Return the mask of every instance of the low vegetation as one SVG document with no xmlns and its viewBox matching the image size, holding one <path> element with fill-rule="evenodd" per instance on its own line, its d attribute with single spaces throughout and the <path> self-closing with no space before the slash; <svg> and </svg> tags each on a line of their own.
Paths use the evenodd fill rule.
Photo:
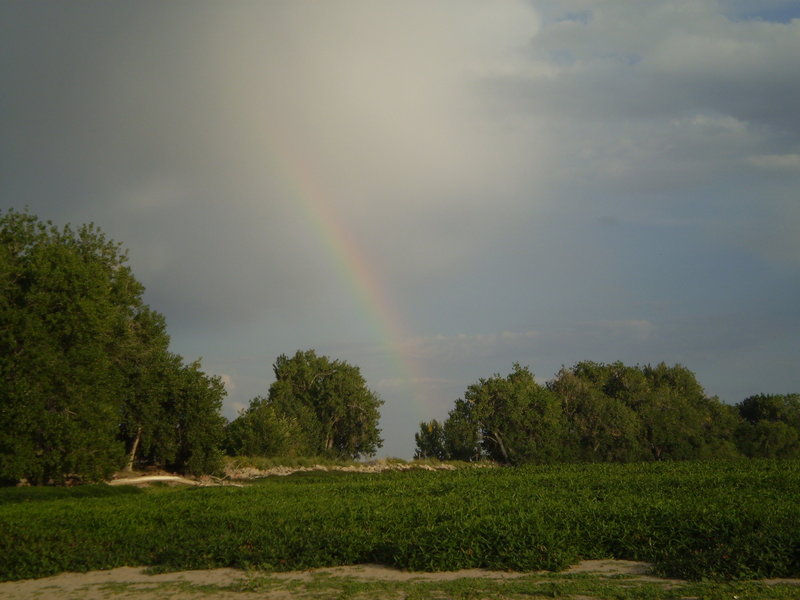
<svg viewBox="0 0 800 600">
<path fill-rule="evenodd" d="M 0 580 L 40 577 L 60 572 L 146 565 L 162 570 L 222 567 L 258 568 L 279 571 L 374 562 L 419 571 L 481 568 L 525 571 L 560 570 L 583 559 L 612 558 L 652 562 L 658 574 L 689 579 L 740 579 L 800 576 L 800 461 L 737 461 L 535 466 L 495 469 L 463 469 L 443 472 L 395 471 L 378 474 L 314 472 L 259 480 L 248 487 L 157 488 L 134 494 L 115 493 L 105 497 L 31 497 L 22 502 L 0 495 Z"/>
</svg>

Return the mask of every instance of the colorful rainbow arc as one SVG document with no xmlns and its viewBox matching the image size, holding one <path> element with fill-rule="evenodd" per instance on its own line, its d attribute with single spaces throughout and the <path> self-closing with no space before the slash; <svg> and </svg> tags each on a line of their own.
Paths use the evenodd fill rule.
<svg viewBox="0 0 800 600">
<path fill-rule="evenodd" d="M 371 319 L 373 328 L 390 352 L 399 379 L 403 381 L 418 413 L 421 408 L 422 401 L 415 384 L 421 380 L 419 366 L 399 345 L 404 338 L 402 320 L 363 252 L 341 221 L 315 177 L 312 169 L 307 166 L 298 153 L 293 153 L 285 146 L 277 162 L 287 191 L 298 204 L 323 244 L 329 249 L 338 269 Z"/>
</svg>

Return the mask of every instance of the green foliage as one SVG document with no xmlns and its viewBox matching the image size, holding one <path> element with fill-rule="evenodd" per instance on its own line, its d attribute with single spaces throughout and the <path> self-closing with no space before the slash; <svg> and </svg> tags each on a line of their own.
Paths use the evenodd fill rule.
<svg viewBox="0 0 800 600">
<path fill-rule="evenodd" d="M 290 442 L 293 448 L 302 449 L 302 454 L 315 455 L 330 455 L 353 458 L 372 455 L 382 444 L 378 423 L 380 415 L 379 408 L 384 402 L 368 388 L 359 368 L 339 360 L 332 360 L 324 356 L 317 356 L 313 350 L 298 351 L 291 359 L 285 355 L 279 356 L 273 367 L 276 380 L 270 387 L 267 403 L 274 408 L 275 414 L 289 422 L 295 422 L 299 430 L 296 441 Z"/>
<path fill-rule="evenodd" d="M 142 464 L 168 464 L 180 470 L 198 472 L 218 466 L 219 457 L 214 445 L 220 441 L 222 422 L 219 412 L 223 390 L 219 382 L 200 374 L 198 365 L 183 366 L 181 357 L 170 354 L 164 318 L 142 303 L 143 286 L 131 274 L 124 251 L 91 224 L 75 229 L 42 222 L 30 214 L 8 211 L 0 217 L 0 356 L 0 482 L 12 483 L 25 479 L 32 483 L 64 482 L 69 479 L 96 480 L 104 478 L 123 465 L 125 452 Z"/>
<path fill-rule="evenodd" d="M 179 472 L 197 474 L 218 472 L 221 467 L 221 448 L 226 420 L 220 414 L 225 391 L 222 381 L 203 372 L 199 361 L 186 365 L 179 356 L 157 347 L 142 366 L 129 365 L 134 383 L 129 389 L 129 395 L 123 403 L 120 433 L 129 448 L 129 466 L 155 466 Z"/>
<path fill-rule="evenodd" d="M 737 446 L 744 455 L 753 457 L 776 458 L 800 458 L 800 394 L 774 395 L 759 394 L 747 398 L 737 405 L 736 408 L 744 421 L 737 431 Z"/>
<path fill-rule="evenodd" d="M 34 483 L 63 480 L 70 475 L 91 480 L 106 476 L 120 464 L 123 449 L 117 438 L 119 398 L 125 394 L 126 380 L 118 365 L 124 360 L 130 339 L 128 324 L 141 307 L 142 287 L 133 277 L 118 244 L 109 241 L 91 224 L 74 231 L 68 225 L 61 230 L 26 213 L 8 212 L 0 217 L 0 272 L 3 301 L 0 305 L 0 394 L 0 480 L 13 481 L 25 478 Z"/>
<path fill-rule="evenodd" d="M 800 435 L 800 403 L 795 396 L 762 398 L 748 401 L 741 413 L 773 415 L 782 423 L 797 424 L 797 434 L 777 425 L 743 428 L 739 411 L 707 395 L 693 373 L 681 365 L 629 366 L 619 363 L 606 364 L 584 361 L 569 369 L 562 368 L 545 387 L 539 386 L 528 369 L 515 364 L 513 373 L 504 378 L 497 375 L 472 385 L 455 405 L 442 425 L 443 459 L 470 459 L 484 455 L 500 462 L 514 464 L 556 462 L 628 462 L 653 460 L 730 459 L 746 455 L 772 457 L 798 456 L 797 439 Z M 417 434 L 418 453 L 431 441 L 421 434 Z"/>
<path fill-rule="evenodd" d="M 642 425 L 635 411 L 620 399 L 608 396 L 596 382 L 582 378 L 579 374 L 580 368 L 573 371 L 562 369 L 548 386 L 559 398 L 566 421 L 565 458 L 591 462 L 626 462 L 646 459 L 646 454 L 640 442 Z"/>
<path fill-rule="evenodd" d="M 168 352 L 169 341 L 163 316 L 144 306 L 131 320 L 129 326 L 132 337 L 126 359 L 120 366 L 128 381 L 127 392 L 121 407 L 121 419 L 119 435 L 124 442 L 129 456 L 128 466 L 132 468 L 136 464 L 163 464 L 163 455 L 169 451 L 164 448 L 173 444 L 169 421 L 166 417 L 166 398 L 169 388 L 169 375 L 179 368 L 180 358 Z"/>
<path fill-rule="evenodd" d="M 478 568 L 523 570 L 560 569 L 582 559 L 612 558 L 653 562 L 660 573 L 673 577 L 728 579 L 800 576 L 797 542 L 800 536 L 800 461 L 739 460 L 735 461 L 535 466 L 438 472 L 414 471 L 372 474 L 320 474 L 263 479 L 246 488 L 199 488 L 151 491 L 133 496 L 70 498 L 0 505 L 0 579 L 7 580 L 126 565 L 150 565 L 165 569 L 189 569 L 230 566 L 288 570 L 362 563 L 380 563 L 413 570 L 444 570 Z"/>
<path fill-rule="evenodd" d="M 262 397 L 256 397 L 251 402 L 249 407 L 240 413 L 238 417 L 227 425 L 225 447 L 228 454 L 236 456 L 288 457 L 299 456 L 305 448 L 300 442 L 303 438 L 303 433 L 296 419 L 276 412 L 275 407 Z"/>
<path fill-rule="evenodd" d="M 206 375 L 201 369 L 199 361 L 181 367 L 175 374 L 176 378 L 167 401 L 169 405 L 173 436 L 175 440 L 175 457 L 166 464 L 171 469 L 192 474 L 215 473 L 221 469 L 222 463 L 221 445 L 223 440 L 225 420 L 220 413 L 225 392 L 224 386 L 220 378 Z"/>
<path fill-rule="evenodd" d="M 744 455 L 752 457 L 773 458 L 796 458 L 800 456 L 800 431 L 783 422 L 763 420 L 754 424 L 748 423 L 742 425 L 739 431 L 737 442 L 739 448 Z"/>
<path fill-rule="evenodd" d="M 0 487 L 0 505 L 23 502 L 37 502 L 71 498 L 90 498 L 137 494 L 143 493 L 142 489 L 132 486 L 110 486 L 106 484 L 93 484 L 95 485 L 63 486 L 32 486 Z"/>
<path fill-rule="evenodd" d="M 441 423 L 434 419 L 429 422 L 424 422 L 420 423 L 420 431 L 415 434 L 416 449 L 414 456 L 415 459 L 433 459 L 444 460 L 447 455 L 445 448 L 445 438 L 444 429 Z"/>
<path fill-rule="evenodd" d="M 753 424 L 763 421 L 782 422 L 794 428 L 800 428 L 800 394 L 772 395 L 760 394 L 747 398 L 737 405 L 740 415 L 747 421 Z"/>
<path fill-rule="evenodd" d="M 515 364 L 512 372 L 504 378 L 498 375 L 480 381 L 467 389 L 463 400 L 469 408 L 470 418 L 480 427 L 482 451 L 491 459 L 503 463 L 519 464 L 532 462 L 545 463 L 560 459 L 561 447 L 565 423 L 557 398 L 548 390 L 538 384 L 528 368 Z"/>
<path fill-rule="evenodd" d="M 484 458 L 480 443 L 480 430 L 479 425 L 472 417 L 470 404 L 462 399 L 458 399 L 443 425 L 444 447 L 444 455 L 446 459 L 453 460 L 472 461 Z"/>
</svg>

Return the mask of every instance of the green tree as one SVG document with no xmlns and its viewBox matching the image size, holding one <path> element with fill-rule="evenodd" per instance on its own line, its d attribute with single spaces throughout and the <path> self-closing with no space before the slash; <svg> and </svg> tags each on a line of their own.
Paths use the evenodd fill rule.
<svg viewBox="0 0 800 600">
<path fill-rule="evenodd" d="M 736 406 L 743 419 L 753 424 L 764 421 L 782 422 L 794 428 L 800 429 L 800 394 L 759 394 L 748 397 Z"/>
<path fill-rule="evenodd" d="M 125 360 L 119 365 L 126 378 L 127 389 L 122 403 L 119 436 L 125 442 L 127 457 L 126 469 L 131 470 L 137 462 L 141 464 L 151 464 L 158 461 L 152 458 L 159 455 L 158 445 L 171 445 L 173 440 L 165 414 L 165 402 L 168 392 L 168 373 L 178 367 L 179 359 L 168 352 L 169 338 L 167 334 L 164 317 L 144 306 L 129 322 L 130 338 Z"/>
<path fill-rule="evenodd" d="M 759 458 L 800 458 L 800 434 L 798 430 L 780 421 L 761 420 L 754 424 L 750 423 L 743 424 L 737 434 L 737 444 L 744 456 Z"/>
<path fill-rule="evenodd" d="M 126 463 L 165 464 L 193 472 L 215 466 L 213 440 L 219 438 L 222 384 L 200 373 L 198 365 L 183 366 L 181 358 L 166 351 L 169 342 L 163 317 L 142 303 L 143 286 L 136 280 L 128 266 L 126 253 L 93 225 L 56 227 L 27 213 L 8 211 L 0 217 L 0 430 L 0 480 L 10 483 L 24 479 L 32 483 L 60 482 L 73 477 L 85 480 L 103 479 Z"/>
<path fill-rule="evenodd" d="M 724 405 L 715 397 L 708 397 L 692 371 L 679 364 L 670 367 L 663 362 L 653 367 L 649 365 L 641 368 L 651 389 L 638 409 L 644 424 L 647 439 L 656 460 L 671 459 L 681 460 L 703 458 L 729 458 L 737 454 L 733 440 L 738 423 L 734 412 Z"/>
<path fill-rule="evenodd" d="M 793 458 L 800 457 L 800 394 L 773 395 L 759 394 L 747 398 L 738 404 L 736 408 L 744 421 L 737 431 L 736 442 L 743 454 L 752 457 L 779 458 Z"/>
<path fill-rule="evenodd" d="M 468 388 L 464 396 L 464 402 L 469 408 L 469 419 L 478 424 L 483 452 L 490 458 L 499 462 L 515 464 L 534 462 L 545 463 L 562 459 L 562 444 L 564 437 L 564 420 L 557 398 L 548 390 L 537 383 L 531 371 L 526 367 L 515 364 L 512 372 L 506 377 L 496 375 L 488 379 L 482 379 Z"/>
<path fill-rule="evenodd" d="M 302 433 L 295 419 L 277 413 L 274 406 L 264 397 L 255 397 L 250 403 L 248 408 L 240 412 L 237 418 L 227 425 L 225 448 L 230 455 L 239 456 L 301 456 L 305 448 L 298 443 L 302 438 Z"/>
<path fill-rule="evenodd" d="M 224 384 L 219 377 L 207 375 L 203 372 L 199 360 L 190 364 L 180 366 L 173 374 L 167 402 L 167 420 L 175 440 L 175 453 L 173 458 L 167 462 L 167 466 L 175 470 L 195 474 L 212 473 L 220 471 L 222 464 L 222 455 L 221 446 L 224 436 L 225 419 L 220 414 L 225 393 Z"/>
<path fill-rule="evenodd" d="M 445 448 L 444 427 L 435 419 L 429 422 L 421 422 L 419 432 L 415 434 L 416 449 L 414 456 L 415 459 L 423 459 L 430 458 L 444 460 L 448 457 Z"/>
<path fill-rule="evenodd" d="M 330 359 L 324 356 L 317 356 L 314 350 L 298 351 L 291 359 L 285 355 L 279 356 L 273 367 L 276 381 L 269 388 L 268 401 L 278 414 L 285 418 L 294 419 L 299 426 L 303 438 L 297 446 L 305 448 L 307 454 L 316 454 L 355 458 L 362 455 L 373 455 L 382 444 L 378 422 L 380 417 L 379 408 L 384 402 L 368 388 L 359 368 L 344 361 Z"/>
<path fill-rule="evenodd" d="M 118 467 L 124 450 L 117 437 L 120 396 L 124 395 L 126 382 L 119 368 L 130 340 L 129 321 L 142 307 L 141 296 L 143 289 L 125 264 L 126 256 L 118 244 L 107 240 L 93 225 L 58 228 L 27 213 L 9 211 L 0 217 L 0 272 L 3 301 L 0 310 L 0 478 L 11 481 L 25 478 L 33 483 L 64 480 L 68 475 L 92 480 L 103 477 Z"/>
<path fill-rule="evenodd" d="M 625 462 L 645 459 L 647 452 L 641 441 L 642 435 L 642 423 L 637 413 L 620 399 L 606 395 L 603 391 L 604 387 L 596 381 L 583 379 L 571 370 L 561 368 L 554 380 L 548 383 L 548 387 L 559 398 L 566 423 L 565 458 L 591 462 Z"/>
<path fill-rule="evenodd" d="M 615 399 L 636 410 L 650 391 L 650 386 L 642 369 L 638 367 L 627 366 L 618 361 L 610 364 L 597 363 L 590 361 L 584 361 L 576 364 L 571 370 L 577 378 L 586 382 L 606 396 Z"/>
<path fill-rule="evenodd" d="M 548 384 L 561 401 L 572 443 L 580 460 L 626 461 L 647 459 L 654 460 L 733 457 L 739 455 L 733 440 L 739 423 L 735 410 L 715 398 L 708 397 L 692 372 L 681 365 L 627 366 L 619 362 L 607 364 L 584 361 L 569 369 L 562 369 L 554 380 Z"/>
<path fill-rule="evenodd" d="M 452 460 L 474 461 L 485 458 L 481 443 L 481 435 L 479 423 L 473 419 L 471 405 L 463 399 L 457 399 L 453 409 L 448 413 L 448 417 L 443 424 L 443 431 L 445 455 L 447 459 Z"/>
</svg>

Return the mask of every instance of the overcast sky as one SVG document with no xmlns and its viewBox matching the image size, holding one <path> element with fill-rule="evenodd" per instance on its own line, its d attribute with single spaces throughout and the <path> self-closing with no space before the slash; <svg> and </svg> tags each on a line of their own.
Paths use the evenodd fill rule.
<svg viewBox="0 0 800 600">
<path fill-rule="evenodd" d="M 383 400 L 384 455 L 410 458 L 419 421 L 443 417 L 469 384 L 521 362 L 543 381 L 578 361 L 683 364 L 695 372 L 708 393 L 733 404 L 752 394 L 800 392 L 800 5 L 796 0 L 534 1 L 435 0 L 373 1 L 1 1 L 0 13 L 0 208 L 24 209 L 60 224 L 93 222 L 128 249 L 134 273 L 147 288 L 146 301 L 167 318 L 173 350 L 225 379 L 227 418 L 269 389 L 275 357 L 308 348 L 356 364 Z"/>
</svg>

